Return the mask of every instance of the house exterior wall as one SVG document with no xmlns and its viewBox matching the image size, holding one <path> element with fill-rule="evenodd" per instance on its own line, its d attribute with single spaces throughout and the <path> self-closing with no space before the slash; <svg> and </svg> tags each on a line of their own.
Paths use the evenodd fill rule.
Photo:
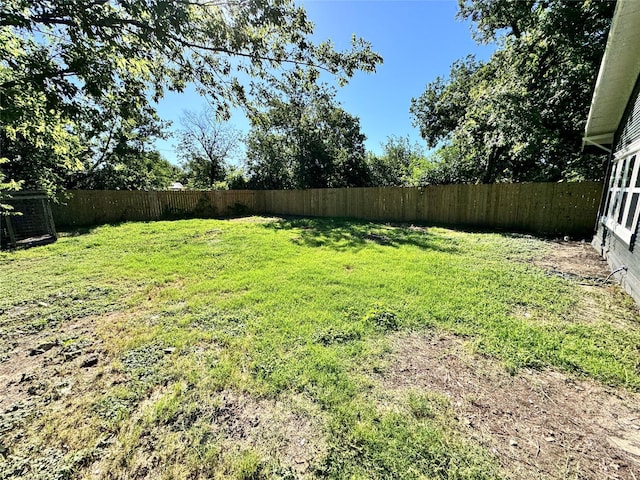
<svg viewBox="0 0 640 480">
<path fill-rule="evenodd" d="M 605 183 L 605 190 L 597 224 L 597 230 L 592 244 L 607 261 L 612 271 L 625 266 L 625 270 L 617 273 L 614 277 L 620 280 L 622 287 L 640 304 L 640 243 L 637 239 L 640 222 L 638 218 L 640 210 L 640 77 L 639 77 L 615 136 L 611 158 L 612 165 L 611 172 Z"/>
<path fill-rule="evenodd" d="M 637 81 L 629 102 L 626 107 L 625 112 L 617 131 L 614 140 L 614 144 L 613 151 L 616 152 L 629 145 L 640 138 L 640 76 Z"/>
<path fill-rule="evenodd" d="M 637 303 L 640 303 L 640 248 L 635 248 L 631 251 L 628 246 L 613 234 L 607 231 L 606 227 L 600 224 L 593 240 L 592 244 L 607 262 L 612 272 L 623 266 L 627 267 L 627 271 L 621 271 L 615 274 L 615 278 L 619 280 L 622 287 L 634 298 Z"/>
</svg>

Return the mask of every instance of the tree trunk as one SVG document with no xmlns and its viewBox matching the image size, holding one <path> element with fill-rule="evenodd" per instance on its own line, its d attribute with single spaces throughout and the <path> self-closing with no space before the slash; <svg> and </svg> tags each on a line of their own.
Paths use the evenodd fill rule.
<svg viewBox="0 0 640 480">
<path fill-rule="evenodd" d="M 504 147 L 496 147 L 492 147 L 488 157 L 487 165 L 482 179 L 482 183 L 487 184 L 491 183 L 495 183 L 496 177 L 496 168 L 499 158 L 504 150 Z"/>
</svg>

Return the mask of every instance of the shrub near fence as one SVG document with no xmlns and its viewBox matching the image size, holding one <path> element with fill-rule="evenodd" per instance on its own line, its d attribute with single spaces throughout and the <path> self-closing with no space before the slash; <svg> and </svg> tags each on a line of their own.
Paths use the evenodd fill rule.
<svg viewBox="0 0 640 480">
<path fill-rule="evenodd" d="M 99 191 L 75 191 L 65 205 L 56 206 L 53 213 L 58 225 L 91 225 L 111 222 L 193 217 L 221 217 L 248 212 L 259 214 L 348 217 L 379 221 L 416 222 L 431 224 L 524 231 L 542 234 L 569 235 L 589 235 L 593 232 L 603 184 L 593 182 L 576 183 L 542 183 L 432 186 L 424 188 L 404 188 L 398 187 L 257 191 L 167 192 Z"/>
</svg>

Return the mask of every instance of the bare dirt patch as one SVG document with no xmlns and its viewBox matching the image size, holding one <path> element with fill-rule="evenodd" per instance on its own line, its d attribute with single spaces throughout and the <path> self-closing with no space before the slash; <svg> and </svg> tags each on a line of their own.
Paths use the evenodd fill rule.
<svg viewBox="0 0 640 480">
<path fill-rule="evenodd" d="M 603 258 L 599 256 L 595 249 L 587 242 L 565 241 L 558 241 L 556 242 L 548 242 L 549 250 L 544 256 L 532 260 L 533 264 L 547 271 L 552 274 L 570 278 L 575 278 L 595 282 L 604 283 L 610 272 L 607 262 Z"/>
<path fill-rule="evenodd" d="M 31 441 L 33 420 L 48 412 L 64 408 L 77 397 L 98 388 L 102 381 L 104 366 L 107 362 L 107 355 L 103 341 L 96 332 L 97 317 L 86 317 L 62 323 L 34 334 L 17 331 L 13 333 L 9 352 L 0 364 L 0 386 L 2 393 L 0 397 L 0 452 L 5 459 L 0 464 L 0 478 L 45 478 L 63 463 L 64 452 L 53 448 L 38 451 Z M 119 314 L 111 314 L 99 319 L 113 319 Z"/>
<path fill-rule="evenodd" d="M 154 404 L 161 403 L 164 395 L 171 395 L 171 388 L 160 388 L 138 405 L 138 409 L 132 415 L 128 428 L 129 435 L 113 443 L 100 460 L 88 468 L 88 478 L 121 478 L 117 472 L 127 472 L 130 478 L 155 479 L 167 473 L 164 469 L 176 455 L 183 455 L 186 450 L 194 451 L 204 445 L 217 449 L 214 466 L 201 464 L 202 472 L 189 478 L 217 478 L 217 474 L 227 477 L 231 472 L 224 470 L 245 452 L 254 452 L 265 465 L 272 464 L 274 459 L 286 478 L 313 478 L 317 462 L 326 457 L 327 447 L 321 415 L 315 406 L 301 397 L 295 396 L 278 399 L 257 398 L 245 393 L 228 390 L 200 397 L 197 405 L 184 405 L 188 409 L 167 422 L 144 424 L 144 420 L 154 408 Z M 172 479 L 181 474 L 169 475 Z M 189 428 L 194 435 L 189 437 Z M 176 450 L 178 443 L 183 445 Z"/>
<path fill-rule="evenodd" d="M 610 278 L 610 269 L 606 262 L 589 243 L 572 241 L 557 241 L 548 243 L 548 249 L 545 255 L 532 259 L 531 263 L 544 270 L 550 275 L 558 276 L 575 282 L 576 289 L 580 294 L 577 298 L 577 303 L 570 320 L 581 322 L 599 322 L 603 321 L 620 328 L 638 328 L 638 321 L 640 313 L 640 308 L 621 288 L 614 277 Z M 518 315 L 524 312 L 513 312 Z"/>
<path fill-rule="evenodd" d="M 326 442 L 322 434 L 322 427 L 319 415 L 312 416 L 304 411 L 312 407 L 298 398 L 291 398 L 284 400 L 257 399 L 244 394 L 239 394 L 232 392 L 223 392 L 222 401 L 212 421 L 213 428 L 223 432 L 227 443 L 246 448 L 254 448 L 268 457 L 277 458 L 287 467 L 294 471 L 298 476 L 310 473 L 315 461 L 324 457 L 327 449 Z"/>
<path fill-rule="evenodd" d="M 450 400 L 465 433 L 495 454 L 505 474 L 514 479 L 635 479 L 640 477 L 640 395 L 602 386 L 593 381 L 573 379 L 559 372 L 523 370 L 513 377 L 493 359 L 469 352 L 460 339 L 447 334 L 406 334 L 394 338 L 388 369 L 380 378 L 384 388 L 399 395 L 414 389 L 425 389 L 446 395 Z"/>
<path fill-rule="evenodd" d="M 16 404 L 42 397 L 57 399 L 60 392 L 55 391 L 69 392 L 72 388 L 72 384 L 77 383 L 75 379 L 80 373 L 82 377 L 96 373 L 94 368 L 100 363 L 102 350 L 102 340 L 96 335 L 94 326 L 95 318 L 87 317 L 75 321 L 62 324 L 53 329 L 48 329 L 36 334 L 19 336 L 15 335 L 11 354 L 0 365 L 0 384 L 3 388 L 3 394 L 0 398 L 0 413 L 15 408 Z"/>
</svg>

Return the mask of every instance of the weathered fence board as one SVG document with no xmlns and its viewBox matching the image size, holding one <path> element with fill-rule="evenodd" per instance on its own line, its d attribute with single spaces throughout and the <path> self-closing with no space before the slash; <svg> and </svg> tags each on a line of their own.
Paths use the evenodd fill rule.
<svg viewBox="0 0 640 480">
<path fill-rule="evenodd" d="M 358 218 L 377 221 L 413 222 L 534 232 L 544 234 L 587 235 L 593 232 L 602 188 L 602 184 L 595 182 L 576 183 L 542 183 L 434 186 L 423 188 L 403 188 L 399 187 L 256 191 L 190 191 L 186 192 L 94 191 L 75 191 L 60 205 L 54 206 L 54 215 L 57 224 L 70 226 L 91 225 L 124 221 L 142 221 L 191 217 L 214 218 L 247 213 Z"/>
</svg>

